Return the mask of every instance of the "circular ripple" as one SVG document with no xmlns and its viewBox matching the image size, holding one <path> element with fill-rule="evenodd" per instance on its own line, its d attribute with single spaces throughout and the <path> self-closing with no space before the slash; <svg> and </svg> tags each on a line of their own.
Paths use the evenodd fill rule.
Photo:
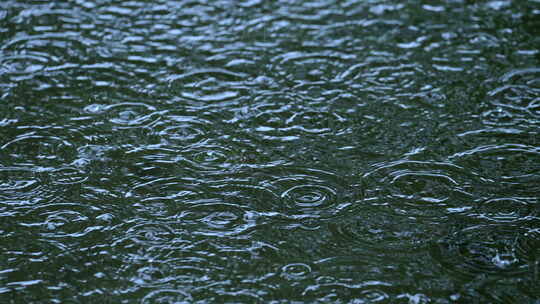
<svg viewBox="0 0 540 304">
<path fill-rule="evenodd" d="M 486 111 L 482 113 L 482 120 L 484 124 L 494 126 L 500 126 L 498 127 L 507 126 L 515 126 L 521 123 L 526 122 L 526 117 L 525 119 L 524 113 L 515 112 L 510 109 L 506 109 L 499 107 Z"/>
<path fill-rule="evenodd" d="M 165 267 L 161 267 L 149 265 L 144 266 L 137 269 L 137 275 L 130 280 L 139 286 L 150 288 L 162 286 L 166 283 L 175 279 L 172 277 L 167 275 L 164 270 Z"/>
<path fill-rule="evenodd" d="M 3 203 L 20 205 L 23 204 L 28 204 L 31 206 L 41 201 L 52 202 L 61 199 L 62 195 L 65 194 L 65 189 L 51 188 L 46 179 L 43 179 L 41 175 L 29 169 L 17 168 L 8 168 L 10 167 L 0 169 L 0 196 L 4 201 Z"/>
<path fill-rule="evenodd" d="M 282 272 L 281 276 L 288 280 L 301 280 L 307 278 L 309 274 L 310 274 L 312 270 L 310 266 L 306 264 L 302 263 L 294 263 L 283 266 L 281 270 Z"/>
<path fill-rule="evenodd" d="M 276 202 L 276 207 L 286 213 L 303 214 L 319 214 L 322 212 L 328 212 L 332 213 L 339 208 L 339 205 L 348 203 L 345 198 L 346 192 L 344 188 L 345 184 L 338 176 L 330 172 L 319 170 L 304 168 L 290 168 L 282 170 L 276 177 L 276 175 L 261 183 L 264 188 L 273 193 L 275 197 L 279 198 Z"/>
<path fill-rule="evenodd" d="M 121 129 L 142 127 L 151 125 L 160 119 L 160 113 L 156 111 L 155 107 L 139 102 L 138 103 L 126 102 L 106 106 L 104 109 L 105 113 L 109 116 L 109 121 L 113 123 L 116 127 Z"/>
<path fill-rule="evenodd" d="M 73 144 L 63 138 L 49 134 L 44 134 L 37 130 L 18 135 L 15 139 L 14 139 L 0 146 L 0 150 L 7 154 L 13 159 L 19 160 L 25 163 L 32 162 L 44 166 L 54 166 L 71 162 L 76 154 L 76 152 Z"/>
<path fill-rule="evenodd" d="M 219 106 L 222 103 L 227 102 L 241 95 L 241 90 L 237 89 L 247 78 L 248 74 L 237 73 L 224 69 L 210 68 L 212 69 L 200 69 L 186 73 L 171 76 L 167 79 L 170 89 L 184 98 L 196 102 L 200 102 L 207 105 L 211 103 Z"/>
<path fill-rule="evenodd" d="M 217 147 L 213 146 L 214 147 L 205 147 L 205 149 L 201 149 L 198 151 L 193 151 L 193 160 L 198 163 L 204 165 L 202 166 L 208 165 L 212 163 L 222 163 L 226 161 L 227 159 L 227 155 Z"/>
<path fill-rule="evenodd" d="M 469 215 L 477 218 L 484 219 L 494 222 L 504 223 L 505 222 L 515 222 L 528 220 L 530 217 L 535 215 L 534 210 L 534 205 L 529 203 L 526 201 L 515 198 L 495 198 L 483 201 L 478 204 Z"/>
<path fill-rule="evenodd" d="M 69 210 L 70 211 L 65 211 L 55 212 L 48 216 L 45 221 L 45 225 L 47 230 L 55 231 L 62 230 L 63 233 L 72 234 L 76 233 L 81 230 L 76 226 L 88 221 L 88 217 L 78 212 Z M 71 229 L 66 229 L 67 225 L 72 225 Z"/>
<path fill-rule="evenodd" d="M 427 171 L 398 170 L 390 173 L 390 181 L 383 179 L 383 182 L 388 181 L 397 195 L 414 196 L 418 196 L 418 199 L 425 202 L 441 203 L 447 200 L 449 193 L 457 184 L 453 179 L 444 173 L 439 173 Z"/>
<path fill-rule="evenodd" d="M 446 234 L 445 227 L 431 220 L 427 221 L 421 218 L 401 215 L 386 211 L 382 203 L 380 207 L 356 205 L 343 209 L 339 216 L 339 220 L 329 224 L 328 227 L 334 241 L 334 247 L 347 249 L 352 248 L 357 252 L 369 256 L 371 261 L 382 262 L 388 257 L 381 252 L 392 252 L 392 259 L 397 259 L 402 254 L 405 259 L 409 259 L 411 254 L 415 254 L 422 249 L 434 239 Z M 443 220 L 439 218 L 439 222 Z"/>
<path fill-rule="evenodd" d="M 202 191 L 199 185 L 195 184 L 198 182 L 187 179 L 183 179 L 179 177 L 169 177 L 165 178 L 157 178 L 147 181 L 138 181 L 127 194 L 128 197 L 135 196 L 136 198 L 140 198 L 144 201 L 161 200 L 165 199 L 174 200 L 178 203 L 178 200 L 187 201 L 196 198 Z"/>
<path fill-rule="evenodd" d="M 183 150 L 182 153 L 187 161 L 198 170 L 207 171 L 219 171 L 227 169 L 231 167 L 240 160 L 240 154 L 235 152 L 228 147 L 216 144 L 201 144 Z"/>
<path fill-rule="evenodd" d="M 364 182 L 370 186 L 366 192 L 369 197 L 378 201 L 382 200 L 391 205 L 395 212 L 401 213 L 406 209 L 407 215 L 423 217 L 439 218 L 449 212 L 468 209 L 464 202 L 470 202 L 472 194 L 470 184 L 478 184 L 482 182 L 479 177 L 468 172 L 461 167 L 449 163 L 404 160 L 387 163 L 377 164 L 375 169 L 363 175 Z"/>
<path fill-rule="evenodd" d="M 290 82 L 296 82 L 300 83 L 306 81 L 330 81 L 336 78 L 347 66 L 347 61 L 354 59 L 355 56 L 337 52 L 328 52 L 314 53 L 292 52 L 281 54 L 271 61 L 275 62 L 274 67 L 276 74 Z"/>
<path fill-rule="evenodd" d="M 333 188 L 323 185 L 299 185 L 297 186 L 293 186 L 282 193 L 281 197 L 285 198 L 293 204 L 302 208 L 315 208 L 320 207 L 329 202 L 332 198 L 336 196 L 337 194 Z M 279 181 L 283 182 L 284 180 Z"/>
<path fill-rule="evenodd" d="M 381 281 L 368 281 L 364 283 L 355 284 L 350 282 L 351 279 L 341 281 L 331 280 L 337 282 L 324 282 L 308 286 L 303 293 L 303 297 L 313 298 L 321 300 L 325 303 L 339 303 L 345 294 L 349 298 L 354 299 L 349 303 L 388 303 L 390 297 L 388 293 L 383 290 L 390 289 L 391 284 Z M 410 301 L 410 303 L 415 303 L 417 302 Z"/>
<path fill-rule="evenodd" d="M 46 54 L 33 52 L 33 53 L 22 55 L 18 55 L 6 56 L 0 60 L 0 66 L 2 66 L 2 71 L 3 73 L 11 76 L 11 80 L 19 80 L 29 79 L 34 77 L 34 73 L 41 71 L 46 67 L 49 62 L 52 62 L 52 58 Z"/>
<path fill-rule="evenodd" d="M 196 246 L 196 242 L 188 241 L 185 247 L 190 249 L 189 254 L 184 253 L 179 253 L 179 257 L 173 257 L 163 261 L 163 264 L 170 268 L 172 273 L 176 274 L 176 278 L 184 278 L 187 280 L 195 280 L 202 279 L 211 269 L 216 271 L 221 268 L 206 250 L 194 250 L 193 246 Z"/>
<path fill-rule="evenodd" d="M 199 143 L 207 137 L 208 129 L 213 124 L 209 121 L 187 116 L 173 116 L 169 117 L 169 121 L 164 129 L 159 131 L 157 134 L 166 140 L 168 144 L 178 146 L 185 146 Z"/>
<path fill-rule="evenodd" d="M 94 207 L 89 207 L 81 204 L 73 203 L 54 203 L 37 206 L 31 209 L 25 215 L 25 221 L 23 225 L 29 227 L 40 227 L 41 235 L 50 238 L 77 237 L 82 237 L 93 231 L 92 227 L 93 223 L 92 219 L 96 216 L 99 209 Z"/>
<path fill-rule="evenodd" d="M 528 106 L 528 111 L 529 109 L 530 113 L 536 117 L 536 119 L 540 119 L 540 98 L 538 98 Z"/>
<path fill-rule="evenodd" d="M 537 219 L 535 228 L 530 229 L 520 237 L 517 241 L 516 249 L 518 254 L 529 262 L 533 275 L 536 275 L 536 280 L 540 279 L 540 250 L 539 252 L 540 244 L 540 230 Z"/>
<path fill-rule="evenodd" d="M 127 238 L 138 244 L 145 245 L 163 245 L 171 242 L 175 237 L 175 232 L 167 225 L 163 223 L 141 223 L 129 228 L 126 233 L 127 233 Z"/>
<path fill-rule="evenodd" d="M 494 145 L 480 146 L 470 150 L 454 154 L 450 158 L 454 163 L 473 170 L 485 177 L 485 179 L 510 184 L 520 184 L 522 189 L 513 189 L 515 193 L 523 192 L 524 194 L 528 194 L 534 191 L 537 180 L 534 178 L 537 174 L 540 161 L 540 151 L 537 147 L 515 144 L 505 144 L 501 145 Z M 497 187 L 501 190 L 505 187 Z M 525 186 L 530 184 L 530 188 Z"/>
<path fill-rule="evenodd" d="M 165 130 L 160 133 L 160 135 L 166 135 L 169 141 L 182 142 L 180 143 L 187 142 L 193 142 L 199 140 L 203 137 L 205 133 L 201 130 L 196 128 L 190 124 L 182 124 L 171 127 L 166 128 Z"/>
<path fill-rule="evenodd" d="M 175 289 L 161 289 L 159 290 L 155 290 L 148 293 L 141 301 L 141 303 L 146 304 L 161 304 L 159 303 L 168 304 L 172 303 L 179 304 L 187 304 L 192 303 L 192 297 L 187 293 L 181 290 Z"/>
<path fill-rule="evenodd" d="M 306 111 L 301 113 L 296 113 L 290 118 L 287 121 L 290 126 L 303 132 L 310 134 L 317 134 L 317 135 L 329 133 L 340 135 L 342 133 L 346 130 L 346 119 L 335 113 L 331 113 L 327 111 Z"/>
<path fill-rule="evenodd" d="M 528 270 L 529 260 L 517 250 L 519 241 L 523 237 L 521 228 L 515 226 L 501 225 L 478 225 L 461 230 L 435 245 L 431 249 L 431 256 L 446 269 L 459 276 L 474 277 L 480 274 L 496 274 L 513 275 L 526 273 Z"/>
<path fill-rule="evenodd" d="M 265 140 L 290 141 L 299 139 L 299 132 L 291 128 L 289 121 L 293 109 L 289 106 L 295 102 L 286 96 L 284 96 L 279 99 L 285 99 L 286 103 L 278 103 L 269 101 L 262 105 L 255 108 L 254 123 L 254 130 L 262 135 Z"/>
<path fill-rule="evenodd" d="M 108 107 L 107 105 L 99 104 L 92 104 L 85 106 L 83 109 L 84 112 L 90 114 L 102 114 L 106 112 Z"/>
<path fill-rule="evenodd" d="M 51 82 L 51 77 L 63 72 L 78 66 L 78 65 L 70 63 L 85 58 L 85 54 L 88 49 L 80 35 L 78 35 L 73 31 L 66 31 L 63 33 L 54 33 L 44 29 L 52 29 L 54 26 L 35 26 L 32 31 L 14 35 L 11 39 L 3 41 L 1 49 L 5 58 L 0 59 L 1 72 L 9 77 L 11 81 L 18 82 L 32 79 L 37 83 L 40 89 L 51 87 L 54 81 Z M 28 16 L 36 14 L 37 11 L 43 12 L 48 9 L 41 8 L 37 10 L 31 9 L 20 15 L 26 15 L 24 19 L 29 18 L 28 24 L 35 24 L 40 16 Z M 49 18 L 54 19 L 59 16 L 49 11 L 45 19 Z M 81 13 L 74 13 L 79 17 L 81 17 Z M 57 20 L 54 24 L 62 22 Z M 67 85 L 64 80 L 63 85 Z"/>
<path fill-rule="evenodd" d="M 256 113 L 254 120 L 256 124 L 254 130 L 263 135 L 265 140 L 293 141 L 308 135 L 324 135 L 329 134 L 336 135 L 340 135 L 348 131 L 347 120 L 337 113 L 330 112 L 326 109 L 315 110 L 299 109 L 293 109 L 289 104 L 298 102 L 286 96 L 282 96 L 280 102 L 273 102 L 264 104 L 255 108 Z M 291 102 L 281 102 L 289 100 Z"/>
<path fill-rule="evenodd" d="M 110 146 L 104 145 L 84 145 L 77 148 L 77 154 L 78 158 L 73 163 L 77 165 L 83 167 L 92 161 L 107 162 L 111 160 L 106 154 L 114 149 L 114 148 Z"/>
<path fill-rule="evenodd" d="M 539 94 L 536 83 L 537 84 L 540 78 L 540 68 L 515 69 L 501 76 L 499 86 L 488 93 L 491 103 L 491 108 L 483 113 L 483 122 L 489 125 L 501 126 L 512 125 L 526 126 L 533 122 L 537 122 L 538 115 L 537 111 Z"/>
<path fill-rule="evenodd" d="M 65 168 L 56 169 L 49 173 L 52 180 L 52 184 L 59 185 L 71 185 L 84 183 L 88 178 L 85 172 L 76 168 L 64 167 Z"/>
<path fill-rule="evenodd" d="M 266 212 L 274 207 L 276 201 L 280 200 L 280 198 L 268 188 L 263 185 L 259 184 L 257 169 L 252 169 L 246 166 L 245 170 L 240 170 L 234 173 L 226 172 L 221 175 L 214 175 L 214 179 L 208 186 L 208 191 L 219 195 L 227 200 L 244 202 L 248 203 L 251 209 L 258 212 Z M 266 178 L 266 175 L 260 178 Z"/>
<path fill-rule="evenodd" d="M 14 181 L 5 181 L 0 184 L 0 191 L 4 194 L 11 191 L 23 191 L 27 192 L 27 190 L 25 190 L 33 187 L 31 186 L 38 182 L 36 181 L 38 180 L 16 180 Z"/>
<path fill-rule="evenodd" d="M 211 200 L 213 201 L 202 201 L 196 202 L 184 211 L 179 214 L 178 220 L 187 225 L 192 233 L 210 236 L 228 236 L 241 234 L 256 225 L 256 219 L 254 215 L 237 205 Z"/>
<path fill-rule="evenodd" d="M 16 168 L 0 168 L 0 198 L 7 200 L 21 198 L 30 193 L 34 192 L 37 187 L 39 187 L 39 180 L 36 178 L 34 173 L 29 170 L 20 169 Z"/>
</svg>

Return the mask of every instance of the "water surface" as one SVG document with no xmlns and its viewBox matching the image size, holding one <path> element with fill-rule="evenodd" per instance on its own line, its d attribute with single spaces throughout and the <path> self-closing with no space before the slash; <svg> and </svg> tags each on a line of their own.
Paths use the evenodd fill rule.
<svg viewBox="0 0 540 304">
<path fill-rule="evenodd" d="M 110 0 L 42 1 L 4 0 L 0 5 L 0 296 L 2 303 L 537 303 L 540 299 L 540 35 L 540 4 L 538 0 L 508 1 L 336 1 L 116 1 Z"/>
</svg>

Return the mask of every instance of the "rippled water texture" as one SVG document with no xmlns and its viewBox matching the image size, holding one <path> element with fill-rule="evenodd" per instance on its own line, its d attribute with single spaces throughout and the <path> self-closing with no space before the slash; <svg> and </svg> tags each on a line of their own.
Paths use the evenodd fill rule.
<svg viewBox="0 0 540 304">
<path fill-rule="evenodd" d="M 230 1 L 2 0 L 0 8 L 0 303 L 540 303 L 540 4 L 539 0 L 353 1 Z"/>
</svg>

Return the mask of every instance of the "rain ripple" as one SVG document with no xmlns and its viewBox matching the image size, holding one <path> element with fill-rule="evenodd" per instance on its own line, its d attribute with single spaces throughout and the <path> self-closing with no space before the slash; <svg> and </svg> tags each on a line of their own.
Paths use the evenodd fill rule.
<svg viewBox="0 0 540 304">
<path fill-rule="evenodd" d="M 181 152 L 185 160 L 199 172 L 220 172 L 229 168 L 236 164 L 240 160 L 240 156 L 233 150 L 227 146 L 216 143 L 202 142 L 202 143 L 188 147 Z"/>
<path fill-rule="evenodd" d="M 460 212 L 471 208 L 467 205 L 473 196 L 474 185 L 483 185 L 487 182 L 476 174 L 467 170 L 460 166 L 447 162 L 401 160 L 392 162 L 387 162 L 374 165 L 375 169 L 363 175 L 363 181 L 367 186 L 366 195 L 368 199 L 387 204 L 398 214 L 404 215 L 405 209 L 407 215 L 436 219 L 445 214 Z"/>
<path fill-rule="evenodd" d="M 387 303 L 390 297 L 389 294 L 391 294 L 390 290 L 384 291 L 393 287 L 388 283 L 383 281 L 367 280 L 366 281 L 357 283 L 350 280 L 345 280 L 341 281 L 331 277 L 322 276 L 316 279 L 316 284 L 309 285 L 302 293 L 303 296 L 320 300 L 316 303 L 324 303 L 335 302 L 339 303 L 339 300 L 346 296 L 351 299 L 350 303 Z"/>
<path fill-rule="evenodd" d="M 10 77 L 11 81 L 21 81 L 31 79 L 38 75 L 46 73 L 54 72 L 68 68 L 72 68 L 73 64 L 66 63 L 62 58 L 71 55 L 74 59 L 83 55 L 86 47 L 85 42 L 80 40 L 75 32 L 68 32 L 61 34 L 57 33 L 37 34 L 33 35 L 23 34 L 16 35 L 13 39 L 4 44 L 0 50 L 4 55 L 0 61 L 6 76 Z M 65 49 L 72 50 L 66 54 Z"/>
<path fill-rule="evenodd" d="M 343 114 L 337 111 L 333 111 L 323 107 L 318 108 L 309 106 L 294 108 L 290 105 L 295 103 L 295 96 L 287 95 L 268 95 L 262 96 L 257 99 L 258 105 L 254 106 L 249 116 L 252 120 L 247 124 L 254 124 L 253 130 L 259 134 L 265 140 L 288 142 L 294 141 L 307 136 L 322 136 L 341 135 L 347 133 L 348 129 L 347 120 Z"/>
<path fill-rule="evenodd" d="M 12 139 L 6 142 L 0 147 L 0 151 L 7 156 L 14 162 L 26 162 L 31 161 L 38 165 L 47 167 L 51 166 L 55 167 L 66 163 L 70 163 L 76 154 L 74 145 L 70 140 L 71 138 L 57 133 L 54 127 L 41 128 L 37 127 L 23 127 L 23 132 L 17 135 Z"/>
<path fill-rule="evenodd" d="M 540 125 L 539 112 L 540 88 L 537 86 L 540 81 L 540 68 L 526 68 L 513 70 L 506 73 L 496 82 L 497 87 L 492 90 L 487 94 L 489 98 L 487 108 L 482 114 L 483 123 L 489 126 L 513 126 L 521 129 L 526 128 L 531 125 Z"/>
<path fill-rule="evenodd" d="M 25 213 L 23 222 L 19 224 L 30 229 L 35 229 L 43 237 L 50 239 L 60 239 L 63 243 L 67 241 L 66 237 L 76 238 L 81 240 L 85 237 L 90 237 L 89 234 L 96 233 L 101 233 L 103 227 L 99 225 L 95 225 L 94 219 L 97 218 L 100 209 L 96 207 L 91 207 L 80 203 L 54 202 L 34 206 Z"/>
<path fill-rule="evenodd" d="M 8 77 L 12 81 L 22 83 L 27 80 L 38 79 L 37 89 L 51 86 L 44 76 L 75 67 L 77 61 L 87 58 L 87 52 L 95 42 L 91 39 L 81 36 L 79 32 L 73 30 L 77 25 L 82 27 L 92 23 L 92 17 L 79 9 L 69 8 L 64 5 L 22 5 L 18 7 L 12 4 L 12 16 L 9 21 L 11 26 L 16 29 L 15 34 L 4 40 L 0 49 L 0 67 L 2 77 Z M 28 24 L 34 25 L 28 30 Z M 62 33 L 58 25 L 62 25 Z"/>
<path fill-rule="evenodd" d="M 484 274 L 511 276 L 521 275 L 534 270 L 529 267 L 537 261 L 529 259 L 534 256 L 535 247 L 529 248 L 526 244 L 538 243 L 538 238 L 531 242 L 531 237 L 524 228 L 515 225 L 493 224 L 482 224 L 465 228 L 452 234 L 433 245 L 430 250 L 431 257 L 456 276 L 472 278 Z"/>
<path fill-rule="evenodd" d="M 289 264 L 282 267 L 281 272 L 282 272 L 281 276 L 286 279 L 292 281 L 296 281 L 306 279 L 312 271 L 311 267 L 309 265 L 302 263 L 291 263 L 293 264 Z"/>
<path fill-rule="evenodd" d="M 274 172 L 269 170 L 270 176 L 259 183 L 261 187 L 278 199 L 273 202 L 275 210 L 286 215 L 307 216 L 312 217 L 329 216 L 337 211 L 343 206 L 350 204 L 351 193 L 348 193 L 346 183 L 335 173 L 328 171 L 309 168 L 295 167 L 285 167 Z"/>
<path fill-rule="evenodd" d="M 161 123 L 156 125 L 155 129 L 157 134 L 166 141 L 167 145 L 182 148 L 197 144 L 206 139 L 212 125 L 211 121 L 193 116 L 166 114 Z"/>
<path fill-rule="evenodd" d="M 445 218 L 427 219 L 401 214 L 396 215 L 388 211 L 386 204 L 382 203 L 377 206 L 357 203 L 342 210 L 336 217 L 339 221 L 329 223 L 328 228 L 334 241 L 332 249 L 347 253 L 341 257 L 337 256 L 335 260 L 328 263 L 341 272 L 354 267 L 346 257 L 351 255 L 369 257 L 370 264 L 388 263 L 388 255 L 392 256 L 391 260 L 396 262 L 409 260 L 420 251 L 426 248 L 431 241 L 445 235 L 448 229 L 442 224 Z M 343 262 L 347 267 L 340 269 Z"/>
<path fill-rule="evenodd" d="M 142 304 L 165 303 L 185 304 L 192 303 L 192 297 L 187 293 L 181 290 L 175 289 L 157 289 L 150 292 L 142 298 L 141 302 Z"/>
<path fill-rule="evenodd" d="M 192 102 L 205 108 L 226 105 L 229 101 L 233 101 L 244 92 L 244 84 L 247 74 L 234 72 L 229 71 L 225 69 L 213 68 L 203 68 L 181 74 L 171 75 L 166 80 L 170 89 L 175 95 Z"/>
<path fill-rule="evenodd" d="M 167 177 L 151 178 L 148 180 L 138 180 L 134 182 L 130 189 L 126 194 L 126 196 L 131 198 L 140 199 L 140 204 L 143 205 L 150 204 L 154 202 L 164 202 L 171 201 L 177 204 L 184 202 L 188 202 L 192 199 L 203 193 L 204 189 L 196 180 L 185 178 L 173 177 Z"/>
<path fill-rule="evenodd" d="M 38 169 L 30 169 L 23 167 L 0 167 L 0 176 L 2 181 L 0 184 L 0 197 L 9 205 L 26 205 L 36 207 L 35 204 L 42 202 L 47 203 L 57 202 L 61 203 L 67 200 L 70 196 L 77 195 L 80 185 L 85 182 L 87 178 L 85 172 L 76 168 L 68 167 L 61 167 L 57 169 L 49 167 L 42 167 Z"/>
<path fill-rule="evenodd" d="M 273 58 L 275 74 L 282 79 L 294 84 L 301 84 L 305 82 L 320 81 L 331 81 L 340 77 L 342 71 L 346 69 L 348 64 L 357 57 L 355 55 L 343 53 L 335 51 L 323 51 L 319 53 L 290 52 L 281 54 Z"/>
<path fill-rule="evenodd" d="M 115 104 L 109 105 L 92 104 L 85 107 L 85 112 L 95 115 L 106 115 L 111 123 L 114 125 L 113 129 L 124 129 L 144 127 L 148 127 L 153 125 L 160 120 L 160 113 L 156 111 L 156 108 L 141 102 L 123 102 Z"/>
<path fill-rule="evenodd" d="M 244 233 L 257 225 L 257 219 L 256 214 L 239 205 L 215 200 L 201 201 L 199 200 L 191 203 L 189 207 L 185 208 L 177 217 L 177 221 L 181 222 L 192 234 L 199 235 L 223 237 L 226 236 L 235 236 Z"/>
<path fill-rule="evenodd" d="M 535 195 L 540 191 L 537 173 L 539 168 L 540 160 L 540 152 L 538 147 L 526 145 L 507 143 L 509 144 L 479 146 L 469 150 L 459 152 L 449 157 L 454 164 L 468 168 L 493 184 L 498 182 L 499 188 L 498 192 L 511 188 L 513 193 L 524 195 Z"/>
<path fill-rule="evenodd" d="M 34 197 L 39 197 L 41 186 L 39 180 L 35 173 L 31 170 L 23 168 L 3 167 L 0 166 L 0 197 L 2 200 L 2 204 L 20 204 Z"/>
<path fill-rule="evenodd" d="M 539 218 L 536 209 L 534 200 L 523 198 L 519 198 L 511 197 L 507 198 L 503 197 L 497 197 L 480 201 L 471 211 L 466 214 L 469 216 L 478 219 L 483 219 L 495 223 L 514 223 L 521 222 L 525 224 Z"/>
<path fill-rule="evenodd" d="M 131 226 L 126 232 L 127 238 L 137 244 L 144 245 L 162 246 L 172 242 L 177 236 L 174 230 L 164 223 L 161 223 L 154 221 L 150 222 L 144 222 Z"/>
</svg>

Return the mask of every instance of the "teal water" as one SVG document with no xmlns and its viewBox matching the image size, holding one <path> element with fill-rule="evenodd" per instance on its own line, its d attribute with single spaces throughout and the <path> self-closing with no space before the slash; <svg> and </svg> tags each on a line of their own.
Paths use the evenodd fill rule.
<svg viewBox="0 0 540 304">
<path fill-rule="evenodd" d="M 3 0 L 0 4 L 0 303 L 540 303 L 540 4 L 539 0 L 491 1 L 448 0 L 444 1 L 303 1 L 75 0 L 71 1 Z"/>
</svg>

